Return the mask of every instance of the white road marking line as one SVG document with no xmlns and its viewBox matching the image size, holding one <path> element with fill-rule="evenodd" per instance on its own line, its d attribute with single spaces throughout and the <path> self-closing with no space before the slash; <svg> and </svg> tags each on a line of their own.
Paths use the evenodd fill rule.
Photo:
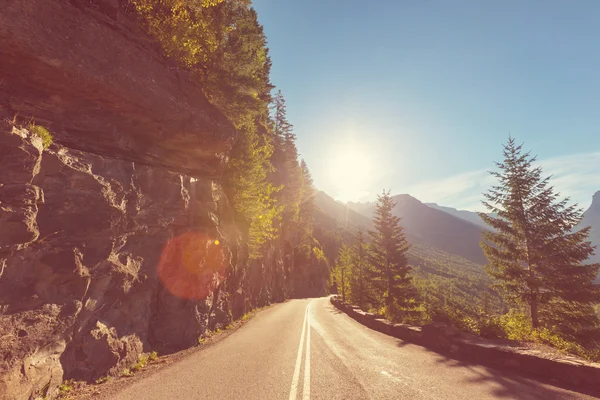
<svg viewBox="0 0 600 400">
<path fill-rule="evenodd" d="M 308 311 L 308 307 L 307 305 L 305 312 L 302 331 L 300 339 L 295 367 L 293 378 L 290 391 L 289 400 L 296 400 L 297 393 L 298 389 L 298 383 L 300 374 L 300 370 L 302 358 L 302 349 L 304 341 Z"/>
<path fill-rule="evenodd" d="M 311 321 L 310 312 L 310 308 L 312 302 L 307 306 L 307 316 L 306 320 L 307 330 L 306 342 L 305 359 L 304 373 L 303 394 L 303 400 L 310 400 L 310 348 L 311 326 L 310 319 Z"/>
</svg>

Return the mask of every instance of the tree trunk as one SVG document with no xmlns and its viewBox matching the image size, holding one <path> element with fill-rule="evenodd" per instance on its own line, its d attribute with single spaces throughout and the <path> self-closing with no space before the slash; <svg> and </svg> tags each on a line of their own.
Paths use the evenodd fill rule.
<svg viewBox="0 0 600 400">
<path fill-rule="evenodd" d="M 531 309 L 532 326 L 534 329 L 539 327 L 538 305 L 538 303 L 537 294 L 533 293 L 532 292 L 531 303 L 530 305 Z"/>
<path fill-rule="evenodd" d="M 343 303 L 344 301 L 345 303 L 345 285 L 344 270 L 342 270 L 341 275 L 342 296 Z"/>
<path fill-rule="evenodd" d="M 362 309 L 364 302 L 364 289 L 363 282 L 364 280 L 362 272 L 362 264 L 359 264 L 359 280 L 360 278 L 359 287 L 359 292 L 360 290 L 359 299 L 359 306 Z"/>
</svg>

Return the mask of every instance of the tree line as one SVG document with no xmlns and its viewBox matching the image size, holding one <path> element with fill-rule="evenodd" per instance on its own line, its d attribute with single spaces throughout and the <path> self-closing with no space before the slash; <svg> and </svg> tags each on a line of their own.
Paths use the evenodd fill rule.
<svg viewBox="0 0 600 400">
<path fill-rule="evenodd" d="M 576 229 L 584 211 L 557 194 L 534 157 L 511 137 L 503 147 L 503 162 L 496 163 L 497 171 L 490 172 L 498 181 L 485 195 L 483 204 L 490 213 L 479 213 L 490 229 L 483 232 L 481 244 L 488 262 L 485 268 L 493 283 L 489 291 L 480 289 L 479 309 L 468 317 L 462 312 L 471 305 L 453 301 L 451 291 L 442 294 L 432 292 L 446 282 L 418 272 L 427 266 L 419 265 L 417 271 L 407 263 L 407 252 L 410 246 L 405 239 L 400 219 L 392 214 L 394 203 L 387 191 L 378 196 L 373 229 L 367 236 L 359 232 L 351 246 L 342 245 L 333 271 L 332 284 L 344 300 L 352 302 L 364 309 L 379 312 L 395 320 L 415 320 L 415 311 L 423 311 L 416 320 L 423 322 L 442 319 L 484 336 L 542 341 L 596 359 L 600 359 L 600 320 L 597 310 L 600 303 L 600 286 L 594 284 L 600 265 L 588 261 L 595 250 L 588 237 L 590 228 Z M 445 306 L 448 301 L 452 303 L 455 310 Z M 501 304 L 497 305 L 496 296 L 500 298 Z"/>
</svg>

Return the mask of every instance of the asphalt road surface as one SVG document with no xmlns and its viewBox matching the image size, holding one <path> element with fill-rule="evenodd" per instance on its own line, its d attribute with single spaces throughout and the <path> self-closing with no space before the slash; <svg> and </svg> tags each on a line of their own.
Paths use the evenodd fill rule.
<svg viewBox="0 0 600 400">
<path fill-rule="evenodd" d="M 117 400 L 190 399 L 255 399 L 259 400 L 330 399 L 482 399 L 496 398 L 517 399 L 570 399 L 595 398 L 520 376 L 512 372 L 462 363 L 426 349 L 368 329 L 333 307 L 327 298 L 288 301 L 261 312 L 237 331 L 221 341 L 129 386 L 112 398 Z"/>
</svg>

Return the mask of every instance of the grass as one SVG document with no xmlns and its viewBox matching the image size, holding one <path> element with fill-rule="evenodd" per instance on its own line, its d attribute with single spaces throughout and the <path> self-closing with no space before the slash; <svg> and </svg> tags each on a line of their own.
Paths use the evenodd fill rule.
<svg viewBox="0 0 600 400">
<path fill-rule="evenodd" d="M 108 382 L 111 378 L 111 377 L 107 375 L 107 376 L 99 378 L 94 382 L 97 384 L 102 384 Z"/>
<path fill-rule="evenodd" d="M 153 351 L 148 357 L 150 361 L 156 361 L 158 358 L 158 353 L 155 351 Z"/>
<path fill-rule="evenodd" d="M 74 387 L 73 384 L 73 380 L 65 380 L 59 387 L 59 396 L 65 396 L 70 392 L 72 391 Z"/>
<path fill-rule="evenodd" d="M 125 377 L 131 377 L 135 374 L 128 368 L 125 368 L 122 372 L 122 376 Z"/>
<path fill-rule="evenodd" d="M 53 137 L 51 133 L 50 133 L 48 129 L 40 125 L 35 125 L 34 123 L 30 123 L 27 128 L 30 132 L 36 135 L 42 139 L 43 148 L 46 149 L 51 145 L 53 141 Z"/>
<path fill-rule="evenodd" d="M 134 372 L 137 372 L 141 370 L 145 367 L 147 366 L 149 360 L 149 356 L 145 355 L 140 355 L 138 362 L 130 369 Z"/>
</svg>

